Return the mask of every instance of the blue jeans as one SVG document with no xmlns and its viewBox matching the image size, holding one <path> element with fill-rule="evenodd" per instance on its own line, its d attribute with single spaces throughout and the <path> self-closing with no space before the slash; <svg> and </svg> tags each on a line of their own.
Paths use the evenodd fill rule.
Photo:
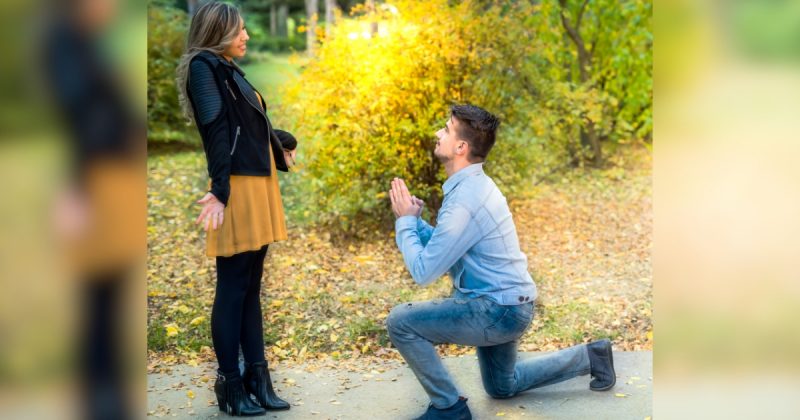
<svg viewBox="0 0 800 420">
<path fill-rule="evenodd" d="M 517 362 L 517 341 L 530 324 L 533 317 L 533 302 L 512 306 L 499 305 L 486 298 L 468 298 L 457 292 L 451 298 L 402 304 L 394 307 L 386 321 L 389 336 L 416 376 L 436 408 L 448 408 L 457 402 L 460 394 L 438 355 L 433 344 L 448 343 L 476 346 L 484 388 L 492 398 L 510 398 L 523 391 L 556 383 L 578 376 L 590 374 L 590 364 L 586 345 L 582 344 L 542 356 Z"/>
</svg>

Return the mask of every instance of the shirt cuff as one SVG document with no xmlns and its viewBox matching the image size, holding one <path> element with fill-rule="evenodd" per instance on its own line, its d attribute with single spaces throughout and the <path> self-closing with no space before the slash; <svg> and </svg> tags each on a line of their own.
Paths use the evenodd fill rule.
<svg viewBox="0 0 800 420">
<path fill-rule="evenodd" d="M 400 231 L 402 229 L 409 229 L 416 230 L 417 222 L 418 218 L 415 216 L 409 215 L 407 216 L 403 216 L 398 218 L 395 223 L 395 227 L 396 231 Z"/>
</svg>

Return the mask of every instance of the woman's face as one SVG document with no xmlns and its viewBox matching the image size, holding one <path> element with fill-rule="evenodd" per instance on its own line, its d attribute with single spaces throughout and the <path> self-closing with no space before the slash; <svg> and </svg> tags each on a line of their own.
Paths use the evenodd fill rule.
<svg viewBox="0 0 800 420">
<path fill-rule="evenodd" d="M 227 47 L 223 53 L 224 56 L 229 59 L 236 58 L 238 59 L 243 57 L 246 53 L 246 43 L 249 39 L 244 23 L 243 19 L 240 19 L 238 35 L 234 38 L 230 45 Z"/>
</svg>

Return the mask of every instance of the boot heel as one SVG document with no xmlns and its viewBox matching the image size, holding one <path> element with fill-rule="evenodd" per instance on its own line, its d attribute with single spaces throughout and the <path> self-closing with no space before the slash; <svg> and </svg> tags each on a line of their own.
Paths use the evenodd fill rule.
<svg viewBox="0 0 800 420">
<path fill-rule="evenodd" d="M 227 413 L 228 411 L 227 406 L 228 408 L 227 402 L 224 398 L 218 394 L 217 395 L 217 399 L 219 411 Z"/>
</svg>

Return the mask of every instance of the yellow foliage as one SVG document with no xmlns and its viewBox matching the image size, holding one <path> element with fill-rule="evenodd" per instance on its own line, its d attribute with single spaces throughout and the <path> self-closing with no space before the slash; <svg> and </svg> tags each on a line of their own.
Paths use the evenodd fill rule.
<svg viewBox="0 0 800 420">
<path fill-rule="evenodd" d="M 173 323 L 174 324 L 169 324 L 165 326 L 166 334 L 167 337 L 173 337 L 178 335 L 180 331 L 180 330 L 177 325 Z"/>
<path fill-rule="evenodd" d="M 197 326 L 204 322 L 206 318 L 205 316 L 198 316 L 190 321 L 190 325 L 193 326 Z"/>
<path fill-rule="evenodd" d="M 419 2 L 402 0 L 393 4 L 399 10 L 399 14 L 388 13 L 377 18 L 362 16 L 340 22 L 318 50 L 318 55 L 306 68 L 303 74 L 287 90 L 288 112 L 296 117 L 296 132 L 305 140 L 307 166 L 304 172 L 313 191 L 314 203 L 309 203 L 320 219 L 341 224 L 345 229 L 365 220 L 387 221 L 391 217 L 386 193 L 392 176 L 404 177 L 415 195 L 426 198 L 439 194 L 439 186 L 443 179 L 438 162 L 432 156 L 436 131 L 445 121 L 450 103 L 464 101 L 461 74 L 468 74 L 480 65 L 479 58 L 470 58 L 470 22 L 459 16 L 472 13 L 469 3 L 450 7 L 445 0 Z M 378 32 L 373 34 L 370 30 L 373 19 L 378 19 Z"/>
</svg>

